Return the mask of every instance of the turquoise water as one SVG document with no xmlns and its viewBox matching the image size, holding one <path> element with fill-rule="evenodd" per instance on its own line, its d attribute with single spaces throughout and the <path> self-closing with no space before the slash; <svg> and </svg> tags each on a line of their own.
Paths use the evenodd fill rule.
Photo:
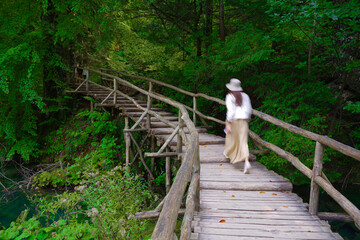
<svg viewBox="0 0 360 240">
<path fill-rule="evenodd" d="M 9 227 L 9 226 L 11 222 L 16 220 L 21 212 L 26 209 L 30 210 L 28 217 L 28 218 L 32 216 L 35 212 L 35 207 L 29 199 L 28 200 L 29 193 L 21 191 L 16 191 L 15 193 L 10 195 L 6 195 L 1 199 L 0 204 L 0 226 Z"/>
<path fill-rule="evenodd" d="M 35 207 L 29 198 L 33 194 L 31 191 L 19 189 L 11 189 L 11 193 L 6 192 L 5 190 L 1 188 L 0 195 L 0 227 L 2 226 L 8 228 L 11 222 L 16 220 L 21 212 L 26 209 L 30 209 L 29 210 L 28 218 L 32 216 L 35 212 Z M 8 166 L 4 167 L 2 173 L 7 177 L 15 181 L 19 181 L 22 180 L 21 176 L 15 166 Z M 1 183 L 7 187 L 11 187 L 12 183 L 8 180 L 3 178 L 0 178 Z"/>
</svg>

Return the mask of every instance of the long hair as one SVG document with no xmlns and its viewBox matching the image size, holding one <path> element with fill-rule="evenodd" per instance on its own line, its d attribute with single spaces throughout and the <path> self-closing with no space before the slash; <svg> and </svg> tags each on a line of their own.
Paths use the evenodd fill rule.
<svg viewBox="0 0 360 240">
<path fill-rule="evenodd" d="M 229 93 L 231 93 L 235 98 L 235 102 L 237 106 L 242 106 L 242 99 L 243 101 L 242 96 L 242 94 L 240 94 L 244 91 L 229 91 Z"/>
</svg>

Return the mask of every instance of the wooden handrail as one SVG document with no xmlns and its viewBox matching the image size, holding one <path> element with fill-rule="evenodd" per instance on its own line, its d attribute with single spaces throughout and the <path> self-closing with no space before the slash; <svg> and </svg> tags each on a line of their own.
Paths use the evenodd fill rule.
<svg viewBox="0 0 360 240">
<path fill-rule="evenodd" d="M 294 125 L 285 122 L 260 111 L 253 109 L 252 114 L 264 120 L 289 131 L 321 143 L 327 146 L 344 154 L 360 161 L 360 151 L 350 146 L 344 144 L 326 136 L 320 135 L 298 127 Z M 194 97 L 201 97 L 208 100 L 218 103 L 222 105 L 226 105 L 224 100 L 201 93 L 193 93 L 173 86 L 151 78 L 136 76 L 130 74 L 126 74 L 120 71 L 110 70 L 121 74 L 124 76 L 153 82 L 180 92 L 186 95 Z M 205 115 L 198 111 L 195 111 L 198 115 L 206 119 L 214 121 L 219 123 L 223 123 L 224 121 Z M 194 111 L 193 108 L 186 106 L 189 111 Z M 107 71 L 111 71 L 108 69 L 101 69 Z"/>
<path fill-rule="evenodd" d="M 133 89 L 145 95 L 166 103 L 179 109 L 181 115 L 181 119 L 188 129 L 190 134 L 189 138 L 185 142 L 186 150 L 182 163 L 168 194 L 166 196 L 163 207 L 154 230 L 152 235 L 152 239 L 156 239 L 165 240 L 172 239 L 177 219 L 183 196 L 187 186 L 191 179 L 193 169 L 197 169 L 199 175 L 199 167 L 194 167 L 194 163 L 198 165 L 198 150 L 199 142 L 198 133 L 195 126 L 191 120 L 185 107 L 172 99 L 162 96 L 153 93 L 142 89 L 134 85 L 123 79 L 97 70 L 89 69 L 89 71 L 114 79 L 119 83 L 125 86 Z M 137 105 L 139 109 L 147 110 L 149 114 L 154 115 L 156 113 L 152 111 Z M 113 91 L 113 89 L 96 84 L 102 88 Z M 183 136 L 184 140 L 186 139 L 186 135 L 181 130 Z M 114 90 L 121 95 L 125 95 L 118 90 Z"/>
<path fill-rule="evenodd" d="M 291 163 L 306 176 L 325 190 L 354 220 L 356 226 L 360 229 L 360 213 L 359 209 L 333 187 L 327 180 L 324 174 L 313 176 L 313 172 L 300 161 L 300 160 L 289 153 L 274 145 L 263 140 L 257 135 L 250 130 L 249 136 L 255 141 L 261 145 L 268 148 Z M 320 135 L 285 122 L 260 111 L 253 109 L 253 115 L 273 124 L 289 131 L 313 140 L 329 147 L 355 159 L 360 161 L 360 151 L 326 136 Z M 195 99 L 197 97 L 201 97 L 211 101 L 216 102 L 224 106 L 226 102 L 216 97 L 212 97 L 202 93 L 193 93 L 173 86 L 154 79 L 126 74 L 120 71 L 105 69 L 101 69 L 104 71 L 111 71 L 119 73 L 126 77 L 134 78 L 149 81 L 172 89 L 192 97 Z M 219 119 L 213 117 L 207 116 L 203 114 L 195 108 L 193 108 L 186 106 L 182 106 L 186 109 L 198 114 L 200 117 L 217 122 L 223 125 L 225 122 Z M 186 178 L 186 184 L 190 180 Z M 188 227 L 184 225 L 184 229 L 188 229 Z M 182 185 L 178 186 L 182 188 Z M 166 225 L 160 225 L 163 227 Z"/>
</svg>

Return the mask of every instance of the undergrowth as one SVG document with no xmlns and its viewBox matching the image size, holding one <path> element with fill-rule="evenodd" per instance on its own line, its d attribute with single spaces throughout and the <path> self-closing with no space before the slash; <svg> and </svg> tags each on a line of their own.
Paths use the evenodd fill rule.
<svg viewBox="0 0 360 240">
<path fill-rule="evenodd" d="M 46 164 L 52 163 L 59 166 L 51 171 L 43 171 L 34 178 L 34 184 L 37 188 L 58 189 L 70 189 L 54 196 L 38 194 L 32 194 L 30 198 L 36 207 L 36 214 L 27 220 L 27 209 L 19 217 L 17 221 L 12 222 L 9 228 L 0 230 L 0 239 L 149 239 L 154 225 L 153 221 L 135 219 L 129 217 L 137 212 L 149 208 L 153 208 L 158 199 L 149 189 L 148 184 L 141 175 L 129 168 L 122 167 L 125 157 L 123 135 L 124 121 L 117 119 L 112 119 L 109 113 L 85 110 L 77 113 L 75 117 L 48 135 L 39 154 Z"/>
</svg>

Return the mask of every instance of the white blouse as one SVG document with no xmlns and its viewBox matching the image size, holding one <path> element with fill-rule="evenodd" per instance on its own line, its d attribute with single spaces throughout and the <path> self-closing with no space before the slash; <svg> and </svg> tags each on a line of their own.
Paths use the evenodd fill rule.
<svg viewBox="0 0 360 240">
<path fill-rule="evenodd" d="M 227 110 L 226 119 L 229 123 L 230 122 L 234 119 L 250 119 L 252 112 L 252 107 L 251 102 L 249 96 L 245 93 L 242 92 L 242 106 L 237 106 L 235 100 L 236 102 L 235 97 L 231 94 L 227 94 L 225 99 Z"/>
</svg>

